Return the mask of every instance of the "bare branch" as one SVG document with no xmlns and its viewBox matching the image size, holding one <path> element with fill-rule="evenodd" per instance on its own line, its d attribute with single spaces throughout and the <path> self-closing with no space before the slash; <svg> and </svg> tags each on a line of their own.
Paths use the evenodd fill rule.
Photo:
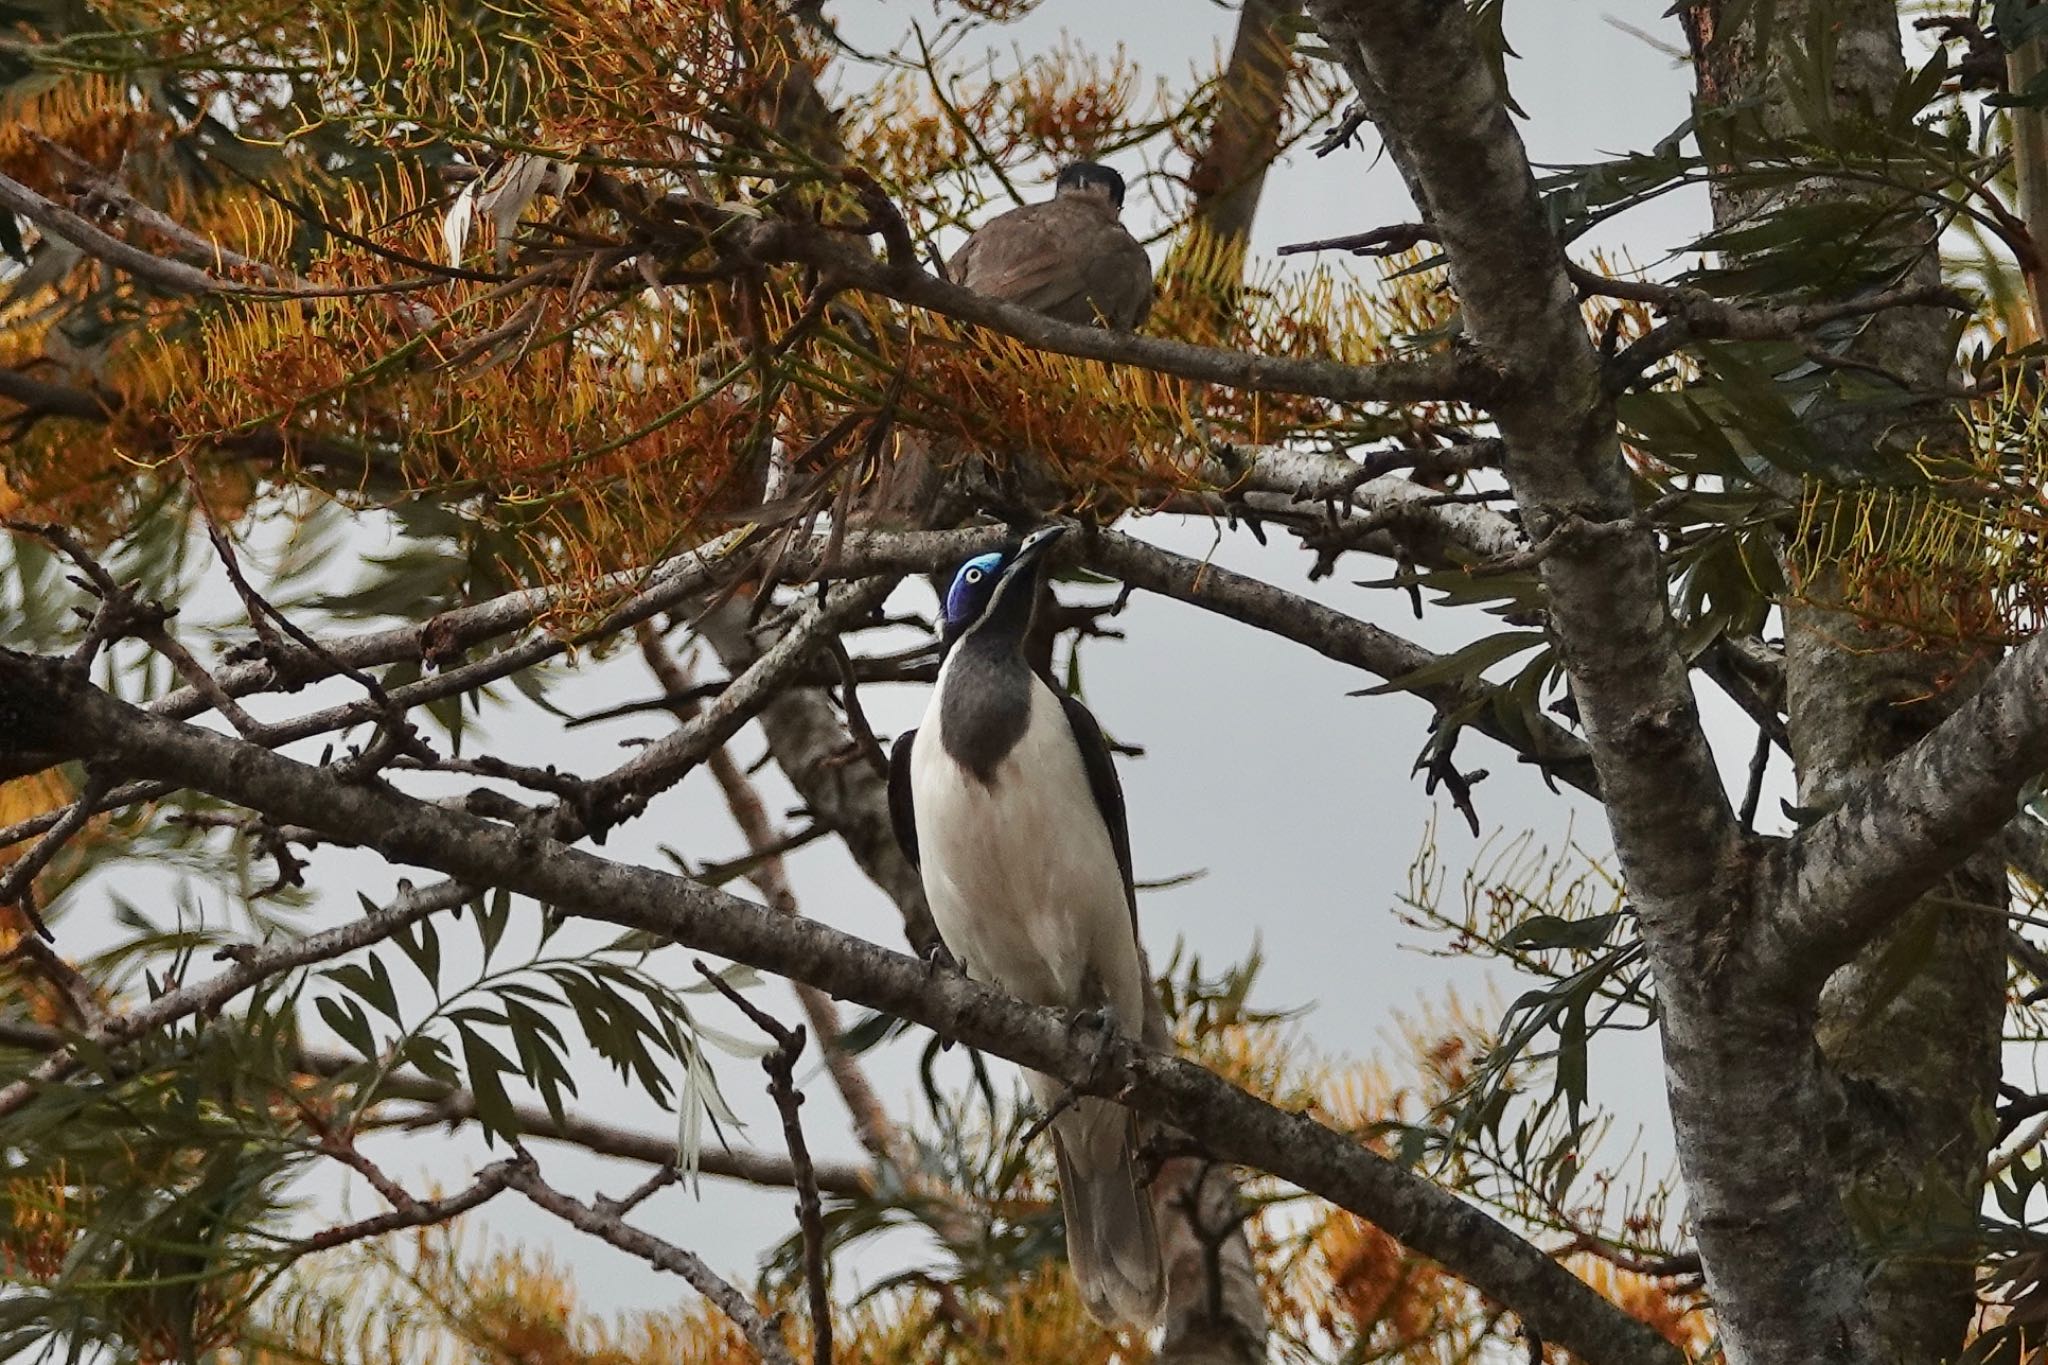
<svg viewBox="0 0 2048 1365">
<path fill-rule="evenodd" d="M 1463 400 L 1481 402 L 1492 392 L 1495 378 L 1488 364 L 1458 350 L 1365 366 L 1324 359 L 1273 357 L 1063 322 L 1023 306 L 990 299 L 916 268 L 889 265 L 828 231 L 796 223 L 765 223 L 742 219 L 725 224 L 725 231 L 750 240 L 747 251 L 760 260 L 801 262 L 819 269 L 828 279 L 995 331 L 1053 353 L 1120 364 L 1250 392 L 1291 393 L 1345 403 L 1391 403 Z"/>
<path fill-rule="evenodd" d="M 795 1084 L 795 1067 L 806 1042 L 804 1026 L 787 1027 L 753 1004 L 699 959 L 692 962 L 699 974 L 769 1036 L 776 1046 L 761 1062 L 769 1077 L 768 1090 L 782 1120 L 785 1142 L 796 1177 L 798 1198 L 796 1210 L 804 1246 L 805 1274 L 813 1326 L 814 1365 L 832 1365 L 831 1305 L 827 1281 L 825 1234 L 816 1178 L 799 1114 L 804 1097 Z"/>
<path fill-rule="evenodd" d="M 0 173 L 0 206 L 24 217 L 44 231 L 67 242 L 94 257 L 172 293 L 191 295 L 246 292 L 246 286 L 219 278 L 180 262 L 163 259 L 110 235 L 77 214 L 53 203 L 19 182 Z"/>
<path fill-rule="evenodd" d="M 318 289 L 314 282 L 242 254 L 183 225 L 160 210 L 136 198 L 112 178 L 62 144 L 28 128 L 28 136 L 58 164 L 66 181 L 83 187 L 90 206 L 107 208 L 171 242 L 183 259 L 201 266 L 226 267 L 247 271 L 270 285 L 306 289 Z"/>
<path fill-rule="evenodd" d="M 1082 553 L 1087 566 L 1141 588 L 1178 599 L 1306 645 L 1324 655 L 1395 682 L 1438 661 L 1441 657 L 1371 624 L 1233 571 L 1191 560 L 1115 532 L 1102 531 L 1086 538 Z M 1526 718 L 1527 738 L 1503 723 L 1495 703 L 1496 689 L 1482 681 L 1466 679 L 1424 683 L 1411 689 L 1444 713 L 1471 713 L 1465 723 L 1515 749 L 1546 772 L 1584 791 L 1596 792 L 1599 785 L 1583 743 L 1543 717 Z"/>
<path fill-rule="evenodd" d="M 1420 561 L 1448 566 L 1463 566 L 1513 555 L 1527 546 L 1521 531 L 1507 517 L 1480 505 L 1442 503 L 1431 489 L 1402 477 L 1389 477 L 1392 470 L 1426 463 L 1427 453 L 1404 453 L 1392 460 L 1355 462 L 1338 455 L 1280 446 L 1215 457 L 1213 476 L 1222 485 L 1283 494 L 1302 502 L 1330 501 L 1351 506 L 1377 526 L 1385 527 Z M 1498 445 L 1480 441 L 1473 462 L 1498 462 Z"/>
<path fill-rule="evenodd" d="M 20 909 L 34 932 L 47 943 L 55 937 L 38 911 L 34 889 L 34 880 L 64 846 L 86 823 L 98 802 L 111 788 L 111 782 L 95 774 L 89 776 L 84 787 L 71 805 L 66 808 L 49 833 L 24 855 L 0 873 L 0 907 L 12 904 Z"/>
<path fill-rule="evenodd" d="M 894 575 L 883 575 L 829 590 L 822 601 L 807 608 L 800 619 L 693 719 L 592 784 L 592 803 L 606 824 L 638 812 L 651 792 L 660 790 L 714 751 L 781 692 L 786 682 L 839 628 L 878 608 L 896 584 Z"/>
<path fill-rule="evenodd" d="M 538 1206 L 577 1228 L 662 1270 L 680 1276 L 736 1324 L 763 1360 L 775 1365 L 795 1365 L 773 1321 L 763 1319 L 749 1299 L 690 1252 L 626 1224 L 621 1217 L 596 1209 L 556 1190 L 544 1182 L 531 1162 L 513 1164 L 505 1182 Z"/>
<path fill-rule="evenodd" d="M 389 1178 L 372 1182 L 398 1196 L 391 1211 L 346 1224 L 328 1228 L 288 1244 L 286 1249 L 293 1258 L 402 1230 L 445 1223 L 484 1204 L 511 1185 L 515 1172 L 531 1161 L 523 1155 L 498 1162 L 479 1171 L 472 1185 L 454 1195 L 438 1199 L 416 1200 L 390 1184 Z M 348 1163 L 360 1170 L 368 1164 Z"/>
</svg>

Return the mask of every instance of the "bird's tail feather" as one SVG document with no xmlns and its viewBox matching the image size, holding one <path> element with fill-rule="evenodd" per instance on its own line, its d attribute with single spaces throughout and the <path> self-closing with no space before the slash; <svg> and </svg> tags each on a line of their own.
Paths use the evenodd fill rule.
<svg viewBox="0 0 2048 1365">
<path fill-rule="evenodd" d="M 1083 1097 L 1052 1123 L 1071 1266 L 1087 1312 L 1103 1325 L 1150 1328 L 1163 1312 L 1167 1287 L 1152 1204 L 1148 1192 L 1138 1181 L 1135 1166 L 1135 1123 L 1129 1111 L 1111 1101 Z"/>
</svg>

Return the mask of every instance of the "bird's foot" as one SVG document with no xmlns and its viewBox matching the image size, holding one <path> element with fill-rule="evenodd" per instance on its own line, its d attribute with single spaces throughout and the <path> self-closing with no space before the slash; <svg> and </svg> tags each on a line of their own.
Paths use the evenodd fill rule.
<svg viewBox="0 0 2048 1365">
<path fill-rule="evenodd" d="M 1080 1085 L 1067 1084 L 1046 1111 L 1026 1128 L 1020 1139 L 1020 1145 L 1027 1145 L 1043 1133 L 1063 1113 L 1074 1106 L 1084 1095 L 1106 1085 L 1113 1067 L 1114 1044 L 1120 1033 L 1117 1017 L 1108 1006 L 1079 1008 L 1069 1015 L 1068 1026 L 1070 1035 L 1078 1037 L 1087 1036 L 1089 1050 L 1088 1079 Z"/>
<path fill-rule="evenodd" d="M 1069 1034 L 1078 1037 L 1086 1037 L 1090 1051 L 1087 1084 L 1091 1089 L 1107 1081 L 1113 1062 L 1114 1046 L 1121 1032 L 1120 1023 L 1114 1010 L 1106 1005 L 1077 1009 L 1069 1018 Z"/>
<path fill-rule="evenodd" d="M 963 969 L 942 940 L 935 937 L 923 955 L 928 981 L 942 974 L 964 974 Z M 939 1043 L 941 1052 L 950 1050 L 955 1043 L 952 1038 L 940 1034 Z"/>
</svg>

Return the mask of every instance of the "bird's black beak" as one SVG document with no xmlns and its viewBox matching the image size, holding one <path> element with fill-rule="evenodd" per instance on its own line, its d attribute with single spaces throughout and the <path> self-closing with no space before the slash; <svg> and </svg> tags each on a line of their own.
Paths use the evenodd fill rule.
<svg viewBox="0 0 2048 1365">
<path fill-rule="evenodd" d="M 1054 523 L 1031 533 L 1020 545 L 1010 562 L 1010 573 L 1027 572 L 1066 532 L 1066 525 Z"/>
</svg>

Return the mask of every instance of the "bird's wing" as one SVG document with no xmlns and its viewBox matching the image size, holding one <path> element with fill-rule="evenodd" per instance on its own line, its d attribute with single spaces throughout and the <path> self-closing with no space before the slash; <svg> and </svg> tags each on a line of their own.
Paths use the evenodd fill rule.
<svg viewBox="0 0 2048 1365">
<path fill-rule="evenodd" d="M 1080 753 L 1085 773 L 1097 807 L 1107 827 L 1121 874 L 1136 935 L 1136 909 L 1133 870 L 1124 799 L 1107 742 L 1096 720 L 1084 704 L 1061 688 L 1053 687 L 1063 709 Z"/>
<path fill-rule="evenodd" d="M 1109 325 L 1120 330 L 1135 330 L 1146 320 L 1153 302 L 1155 290 L 1150 261 L 1143 248 L 1120 223 L 1098 220 L 1080 257 L 1087 295 Z"/>
<path fill-rule="evenodd" d="M 898 844 L 914 868 L 920 865 L 911 778 L 911 748 L 917 732 L 913 729 L 900 735 L 894 743 L 890 760 L 888 782 L 888 802 L 891 822 Z"/>
<path fill-rule="evenodd" d="M 1020 305 L 1066 321 L 1087 324 L 1096 318 L 1082 261 L 1091 229 L 1100 230 L 1100 216 L 1070 203 L 1055 200 L 1011 210 L 982 225 L 954 257 L 949 269 L 956 282 L 983 295 Z"/>
</svg>

